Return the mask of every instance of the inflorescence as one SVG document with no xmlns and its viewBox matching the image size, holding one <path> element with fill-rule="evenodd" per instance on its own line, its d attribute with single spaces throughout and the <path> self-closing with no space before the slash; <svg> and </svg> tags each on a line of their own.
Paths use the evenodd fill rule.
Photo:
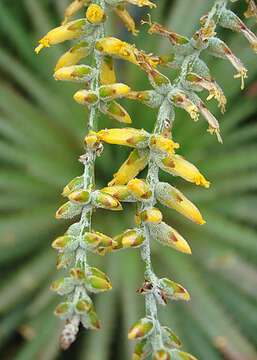
<svg viewBox="0 0 257 360">
<path fill-rule="evenodd" d="M 152 269 L 150 239 L 156 240 L 162 244 L 187 254 L 191 254 L 190 246 L 178 231 L 165 223 L 162 213 L 156 206 L 158 202 L 177 211 L 199 225 L 206 223 L 197 207 L 177 189 L 168 183 L 159 181 L 158 176 L 159 169 L 188 181 L 208 188 L 210 184 L 194 165 L 176 152 L 180 145 L 172 139 L 172 126 L 175 116 L 174 108 L 179 107 L 185 110 L 195 122 L 200 114 L 208 121 L 208 131 L 215 134 L 221 143 L 219 123 L 196 93 L 203 90 L 208 90 L 207 100 L 215 98 L 223 114 L 225 110 L 226 99 L 221 88 L 216 82 L 207 65 L 200 57 L 202 52 L 228 60 L 237 71 L 235 78 L 241 78 L 241 89 L 247 76 L 247 69 L 223 41 L 216 36 L 216 25 L 241 33 L 249 42 L 253 50 L 257 53 L 257 38 L 233 12 L 227 9 L 230 0 L 215 0 L 211 10 L 200 19 L 201 27 L 191 38 L 178 34 L 157 23 L 153 23 L 149 14 L 149 20 L 141 22 L 149 26 L 148 34 L 156 34 L 169 40 L 171 51 L 164 55 L 147 54 L 133 45 L 105 34 L 104 24 L 107 18 L 106 11 L 112 11 L 120 17 L 134 36 L 138 34 L 134 20 L 126 9 L 127 3 L 139 6 L 157 7 L 154 3 L 146 0 L 74 0 L 67 9 L 63 24 L 47 33 L 40 41 L 36 51 L 67 40 L 76 40 L 76 44 L 57 61 L 54 74 L 56 80 L 71 81 L 84 85 L 74 96 L 75 101 L 89 109 L 88 134 L 84 140 L 85 153 L 78 159 L 84 166 L 84 173 L 70 181 L 61 194 L 69 200 L 57 210 L 56 218 L 67 219 L 80 215 L 80 220 L 69 227 L 63 236 L 57 238 L 51 245 L 59 252 L 57 264 L 58 269 L 70 268 L 68 276 L 52 283 L 52 289 L 60 295 L 65 295 L 65 300 L 56 307 L 55 314 L 67 321 L 61 335 L 61 347 L 66 349 L 75 341 L 80 323 L 87 329 L 99 329 L 100 325 L 90 294 L 111 290 L 110 280 L 107 275 L 87 262 L 87 252 L 90 251 L 101 255 L 126 248 L 140 248 L 141 256 L 145 266 L 145 281 L 137 292 L 145 296 L 146 315 L 132 326 L 128 334 L 129 339 L 138 340 L 134 350 L 133 360 L 143 359 L 152 354 L 154 360 L 167 360 L 174 359 L 195 360 L 193 356 L 180 350 L 181 341 L 168 327 L 161 325 L 158 319 L 157 304 L 166 305 L 168 300 L 191 300 L 188 291 L 179 284 L 167 278 L 158 278 Z M 98 116 L 102 113 L 117 121 L 127 124 L 132 122 L 128 113 L 116 100 L 123 97 L 135 100 L 150 107 L 158 109 L 158 114 L 152 133 L 130 127 L 98 130 Z M 136 226 L 112 237 L 93 230 L 91 224 L 92 213 L 95 209 L 100 208 L 116 211 L 122 210 L 121 202 L 136 202 Z M 103 142 L 131 147 L 131 153 L 105 188 L 95 189 L 94 169 L 96 159 L 103 151 Z M 126 84 L 116 82 L 113 59 L 123 59 L 136 65 L 146 73 L 152 88 L 144 91 L 134 91 Z M 179 76 L 172 81 L 158 70 L 159 66 L 179 69 Z M 246 0 L 248 7 L 245 16 L 256 16 L 256 6 L 253 0 Z M 76 12 L 85 8 L 85 18 L 69 21 Z M 148 165 L 148 172 L 145 180 L 136 176 Z M 92 59 L 92 65 L 77 64 L 90 55 Z"/>
</svg>

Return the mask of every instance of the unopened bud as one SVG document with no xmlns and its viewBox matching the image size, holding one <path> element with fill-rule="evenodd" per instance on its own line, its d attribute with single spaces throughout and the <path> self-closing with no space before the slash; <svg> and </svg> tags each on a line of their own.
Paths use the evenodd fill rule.
<svg viewBox="0 0 257 360">
<path fill-rule="evenodd" d="M 179 284 L 166 278 L 163 278 L 158 280 L 158 284 L 164 293 L 166 297 L 172 300 L 183 300 L 188 301 L 190 300 L 190 296 L 186 289 Z"/>
<path fill-rule="evenodd" d="M 71 310 L 71 306 L 70 303 L 64 302 L 62 303 L 60 303 L 55 309 L 54 314 L 59 317 L 63 319 L 67 319 L 67 318 L 69 315 Z"/>
<path fill-rule="evenodd" d="M 121 83 L 113 83 L 115 84 L 101 85 L 99 89 L 99 94 L 102 100 L 104 101 L 108 101 L 123 97 L 131 91 L 130 87 L 125 84 Z"/>
<path fill-rule="evenodd" d="M 162 244 L 173 248 L 179 251 L 184 253 L 191 254 L 191 250 L 188 244 L 184 238 L 174 229 L 162 221 L 161 223 L 157 224 L 158 225 L 153 224 L 149 224 L 149 228 L 150 230 L 151 236 Z"/>
<path fill-rule="evenodd" d="M 138 247 L 142 245 L 145 240 L 145 239 L 142 233 L 137 229 L 129 229 L 115 236 L 114 239 L 117 243 L 117 245 L 113 247 L 112 251 L 113 250 L 117 250 L 128 247 Z"/>
<path fill-rule="evenodd" d="M 86 105 L 88 106 L 95 105 L 98 101 L 99 99 L 96 93 L 92 91 L 87 91 L 89 90 L 81 89 L 83 90 L 79 90 L 75 93 L 73 97 L 76 102 L 82 105 Z"/>
<path fill-rule="evenodd" d="M 67 267 L 71 265 L 72 261 L 73 261 L 74 255 L 72 251 L 59 251 L 57 260 L 56 267 L 58 269 L 66 269 Z"/>
<path fill-rule="evenodd" d="M 93 249 L 100 247 L 107 248 L 115 246 L 117 244 L 113 239 L 106 235 L 99 232 L 86 232 L 85 234 L 84 232 L 82 239 L 83 243 L 85 243 L 86 247 Z"/>
<path fill-rule="evenodd" d="M 84 142 L 84 146 L 88 148 L 94 150 L 92 149 L 96 150 L 100 145 L 100 141 L 97 136 L 93 132 L 89 132 L 89 134 L 85 137 Z"/>
<path fill-rule="evenodd" d="M 166 350 L 159 350 L 153 353 L 153 360 L 170 360 L 171 358 L 169 354 Z"/>
<path fill-rule="evenodd" d="M 148 341 L 150 340 L 146 338 L 144 339 L 143 339 L 137 343 L 134 349 L 133 356 L 133 360 L 141 360 L 145 359 L 151 354 L 152 350 L 152 346 L 150 341 Z"/>
<path fill-rule="evenodd" d="M 112 210 L 122 210 L 122 207 L 119 201 L 112 196 L 100 190 L 99 190 L 92 192 L 92 198 L 93 204 L 97 207 Z"/>
<path fill-rule="evenodd" d="M 72 191 L 77 190 L 83 187 L 84 181 L 84 177 L 82 176 L 78 176 L 69 182 L 64 188 L 62 194 L 64 196 L 68 196 Z"/>
<path fill-rule="evenodd" d="M 92 307 L 92 305 L 86 300 L 79 300 L 77 303 L 75 308 L 77 312 L 82 313 L 87 313 L 91 311 Z"/>
<path fill-rule="evenodd" d="M 90 199 L 90 192 L 86 190 L 75 190 L 70 193 L 68 197 L 70 201 L 71 201 L 77 204 L 83 204 L 83 205 L 88 203 Z"/>
<path fill-rule="evenodd" d="M 127 186 L 125 185 L 116 185 L 114 186 L 106 187 L 100 190 L 111 195 L 115 198 L 120 201 L 127 202 L 136 202 L 137 200 L 131 193 Z"/>
<path fill-rule="evenodd" d="M 178 190 L 174 187 L 167 183 L 160 182 L 156 185 L 155 190 L 156 198 L 163 204 L 169 207 L 174 209 L 186 217 L 195 222 L 201 225 L 203 225 L 205 222 L 196 206 L 191 202 Z"/>
<path fill-rule="evenodd" d="M 144 91 L 133 91 L 129 92 L 126 96 L 126 98 L 132 99 L 144 104 L 150 107 L 155 108 L 159 107 L 162 104 L 163 100 L 163 96 L 155 91 L 156 90 L 146 90 Z"/>
<path fill-rule="evenodd" d="M 144 223 L 151 224 L 160 224 L 162 220 L 162 214 L 159 209 L 155 208 L 150 208 L 152 209 L 147 209 L 142 212 L 141 215 L 141 219 Z"/>
<path fill-rule="evenodd" d="M 130 124 L 132 121 L 129 115 L 126 111 L 121 105 L 114 101 L 110 101 L 110 102 L 100 104 L 100 111 L 105 114 L 109 116 L 111 118 L 120 122 Z"/>
<path fill-rule="evenodd" d="M 94 310 L 91 310 L 90 312 L 86 314 L 81 317 L 81 321 L 84 327 L 90 329 L 96 330 L 100 329 L 100 323 L 98 318 Z"/>
<path fill-rule="evenodd" d="M 161 329 L 161 335 L 163 340 L 164 346 L 172 350 L 175 347 L 181 347 L 181 342 L 177 335 L 171 330 L 167 327 L 166 326 L 162 326 Z"/>
<path fill-rule="evenodd" d="M 68 66 L 58 69 L 54 74 L 55 81 L 56 80 L 68 81 L 77 82 L 86 82 L 92 79 L 95 75 L 95 69 L 87 65 L 71 65 L 73 66 Z"/>
<path fill-rule="evenodd" d="M 71 293 L 74 289 L 74 284 L 70 278 L 65 278 L 63 279 L 57 280 L 54 282 L 52 284 L 50 289 L 53 291 L 57 292 L 60 295 L 65 295 Z"/>
<path fill-rule="evenodd" d="M 59 237 L 55 240 L 52 243 L 52 247 L 55 249 L 59 250 L 63 250 L 69 248 L 71 251 L 72 243 L 74 243 L 74 247 L 75 249 L 77 245 L 76 242 L 76 238 L 72 236 L 68 236 L 64 235 L 64 236 Z"/>
<path fill-rule="evenodd" d="M 70 277 L 74 280 L 72 281 L 77 282 L 79 283 L 84 280 L 85 280 L 85 275 L 84 271 L 80 268 L 72 268 L 70 271 Z"/>
<path fill-rule="evenodd" d="M 59 208 L 56 213 L 56 218 L 59 219 L 68 219 L 80 214 L 82 210 L 82 207 L 77 204 L 68 201 Z"/>
<path fill-rule="evenodd" d="M 173 358 L 177 360 L 198 360 L 195 357 L 188 353 L 178 350 L 173 350 L 172 353 Z"/>
<path fill-rule="evenodd" d="M 141 319 L 133 325 L 129 331 L 128 336 L 129 339 L 142 339 L 150 335 L 153 330 L 154 326 L 153 325 L 153 321 L 151 318 L 147 317 Z"/>
<path fill-rule="evenodd" d="M 94 292 L 100 292 L 109 290 L 112 288 L 111 285 L 110 280 L 105 273 L 104 273 L 98 269 L 93 267 L 88 267 L 87 270 L 85 285 L 89 291 Z"/>
</svg>

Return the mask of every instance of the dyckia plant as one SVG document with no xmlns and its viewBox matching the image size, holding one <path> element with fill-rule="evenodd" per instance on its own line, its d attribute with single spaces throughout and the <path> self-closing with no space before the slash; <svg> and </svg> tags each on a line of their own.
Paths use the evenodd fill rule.
<svg viewBox="0 0 257 360">
<path fill-rule="evenodd" d="M 57 210 L 56 217 L 61 220 L 80 216 L 80 220 L 69 227 L 63 236 L 58 237 L 51 245 L 59 252 L 57 264 L 58 269 L 70 268 L 68 276 L 52 283 L 52 289 L 66 298 L 56 307 L 55 314 L 66 320 L 66 324 L 61 334 L 61 347 L 66 350 L 75 340 L 81 323 L 86 329 L 100 329 L 100 323 L 90 294 L 111 290 L 110 278 L 102 271 L 88 263 L 87 256 L 88 251 L 101 255 L 128 248 L 138 248 L 145 267 L 144 282 L 137 292 L 145 297 L 145 314 L 129 329 L 128 338 L 138 340 L 134 350 L 133 360 L 145 359 L 152 354 L 153 360 L 194 360 L 194 356 L 180 350 L 181 342 L 175 333 L 158 320 L 158 305 L 167 305 L 167 300 L 191 300 L 188 291 L 181 285 L 165 277 L 159 278 L 153 269 L 151 258 L 151 241 L 157 241 L 164 245 L 187 254 L 191 254 L 190 246 L 180 233 L 164 220 L 162 213 L 157 206 L 161 204 L 175 210 L 197 224 L 204 225 L 205 221 L 197 207 L 180 191 L 169 183 L 159 181 L 159 169 L 192 183 L 208 188 L 210 184 L 195 166 L 175 151 L 179 148 L 172 130 L 176 106 L 183 109 L 197 122 L 200 114 L 207 120 L 209 133 L 216 134 L 218 141 L 222 142 L 221 133 L 218 121 L 196 93 L 206 89 L 209 93 L 207 99 L 215 98 L 223 114 L 225 110 L 226 98 L 220 86 L 214 79 L 201 55 L 205 53 L 228 60 L 237 72 L 235 78 L 241 78 L 241 89 L 247 76 L 247 70 L 241 61 L 217 35 L 215 30 L 220 26 L 241 33 L 249 42 L 253 50 L 257 53 L 257 38 L 229 8 L 229 0 L 214 0 L 209 12 L 200 18 L 201 26 L 191 38 L 179 34 L 150 19 L 141 23 L 149 25 L 148 33 L 166 37 L 169 41 L 170 51 L 163 55 L 149 54 L 133 45 L 105 33 L 105 20 L 115 12 L 135 36 L 138 32 L 133 19 L 126 9 L 127 3 L 154 8 L 156 4 L 147 0 L 75 0 L 68 6 L 63 24 L 47 33 L 42 39 L 36 51 L 67 40 L 76 40 L 76 44 L 58 60 L 54 74 L 55 79 L 80 83 L 83 87 L 74 94 L 74 101 L 88 108 L 88 133 L 84 140 L 85 153 L 78 158 L 84 167 L 83 174 L 71 180 L 65 187 L 62 194 L 69 200 Z M 135 226 L 113 237 L 99 232 L 91 227 L 93 212 L 99 208 L 115 211 L 122 211 L 122 202 L 135 202 Z M 151 132 L 131 127 L 98 129 L 98 120 L 101 113 L 122 123 L 129 124 L 134 120 L 118 102 L 120 98 L 132 99 L 159 111 Z M 115 144 L 133 148 L 131 153 L 105 188 L 97 189 L 95 185 L 95 161 L 103 152 L 103 143 Z M 136 91 L 128 85 L 116 81 L 113 59 L 122 59 L 130 62 L 142 69 L 146 74 L 152 87 L 148 90 Z M 160 67 L 178 69 L 178 76 L 171 80 L 159 71 Z M 249 0 L 246 16 L 257 15 L 254 1 Z M 70 21 L 77 11 L 85 8 L 85 18 Z M 138 174 L 147 167 L 146 179 L 138 178 Z M 88 57 L 92 64 L 78 64 Z"/>
</svg>

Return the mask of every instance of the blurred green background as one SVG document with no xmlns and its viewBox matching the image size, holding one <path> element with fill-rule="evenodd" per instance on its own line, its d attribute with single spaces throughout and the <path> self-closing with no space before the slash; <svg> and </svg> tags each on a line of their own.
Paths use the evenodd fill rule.
<svg viewBox="0 0 257 360">
<path fill-rule="evenodd" d="M 130 359 L 134 343 L 127 340 L 127 331 L 134 321 L 144 315 L 144 297 L 134 293 L 143 283 L 143 269 L 137 249 L 111 254 L 104 257 L 90 256 L 90 262 L 101 268 L 112 278 L 113 291 L 95 297 L 96 309 L 101 321 L 102 329 L 98 332 L 81 329 L 77 342 L 65 353 L 60 351 L 58 341 L 62 322 L 53 316 L 54 307 L 62 300 L 48 289 L 52 281 L 63 276 L 64 271 L 55 271 L 56 253 L 50 246 L 53 239 L 65 231 L 69 223 L 55 220 L 55 211 L 64 202 L 60 194 L 64 185 L 83 171 L 77 159 L 83 153 L 82 140 L 86 133 L 87 111 L 73 101 L 72 96 L 78 86 L 53 81 L 52 75 L 55 62 L 70 44 L 62 44 L 43 51 L 37 56 L 32 52 L 39 38 L 62 21 L 68 0 L 0 0 L 0 7 L 0 210 L 1 214 L 0 223 L 0 358 L 6 360 L 49 360 L 58 359 L 103 360 Z M 256 121 L 257 100 L 257 58 L 247 42 L 241 35 L 219 29 L 218 33 L 248 68 L 248 77 L 245 90 L 240 92 L 240 81 L 233 79 L 234 70 L 229 63 L 209 57 L 205 57 L 214 76 L 223 89 L 228 101 L 226 114 L 221 116 L 213 99 L 208 106 L 220 121 L 223 145 L 206 132 L 207 125 L 202 118 L 195 124 L 184 111 L 177 111 L 173 137 L 181 145 L 179 152 L 196 165 L 212 184 L 208 191 L 161 172 L 161 178 L 176 186 L 199 207 L 207 223 L 204 227 L 192 224 L 171 210 L 165 212 L 165 219 L 183 234 L 190 244 L 193 254 L 190 258 L 153 242 L 152 247 L 153 266 L 159 276 L 166 276 L 184 285 L 191 295 L 191 303 L 171 303 L 159 310 L 160 318 L 180 336 L 185 350 L 204 360 L 256 360 L 257 318 L 256 304 L 257 290 L 256 251 L 257 195 L 257 125 Z M 204 0 L 160 0 L 158 9 L 152 12 L 153 19 L 184 35 L 191 35 L 199 26 L 199 19 L 209 8 L 213 2 Z M 146 34 L 147 26 L 141 26 L 139 38 L 132 38 L 118 18 L 113 15 L 108 21 L 107 33 L 135 43 L 138 47 L 154 53 L 169 52 L 169 42 Z M 94 228 L 113 236 L 133 224 L 133 209 L 129 204 L 121 214 L 99 210 L 94 216 Z M 96 175 L 98 186 L 104 186 L 127 156 L 128 150 L 117 146 L 105 145 L 105 151 L 96 164 Z M 132 65 L 124 62 L 116 62 L 117 79 L 127 83 L 135 90 L 150 88 L 145 74 Z M 127 100 L 122 102 L 131 116 L 135 127 L 151 130 L 156 111 Z M 137 21 L 146 16 L 149 9 L 130 7 Z M 243 0 L 232 5 L 241 17 L 247 6 Z M 100 121 L 100 127 L 116 127 L 117 123 L 103 117 Z M 252 19 L 246 22 L 256 34 L 256 25 Z M 172 80 L 177 74 L 170 70 L 165 72 Z"/>
</svg>

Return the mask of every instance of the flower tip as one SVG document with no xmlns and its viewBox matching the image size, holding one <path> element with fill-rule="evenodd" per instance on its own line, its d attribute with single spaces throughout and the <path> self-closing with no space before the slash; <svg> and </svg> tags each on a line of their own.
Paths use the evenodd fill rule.
<svg viewBox="0 0 257 360">
<path fill-rule="evenodd" d="M 37 55 L 45 46 L 43 44 L 39 44 L 35 49 L 36 50 L 34 50 Z"/>
</svg>

